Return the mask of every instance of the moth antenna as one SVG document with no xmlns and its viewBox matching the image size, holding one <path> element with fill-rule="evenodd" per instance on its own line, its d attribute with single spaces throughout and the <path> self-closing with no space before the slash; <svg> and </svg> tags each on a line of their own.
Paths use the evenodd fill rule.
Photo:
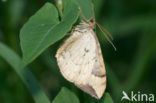
<svg viewBox="0 0 156 103">
<path fill-rule="evenodd" d="M 99 30 L 106 32 L 113 41 L 113 37 L 112 36 L 103 26 L 96 22 L 96 24 L 97 24 L 99 28 L 102 28 Z"/>
<path fill-rule="evenodd" d="M 95 22 L 104 35 L 105 37 L 108 41 L 113 47 L 115 51 L 117 50 L 115 46 L 112 42 L 108 37 L 104 31 L 101 27 L 97 22 Z M 112 36 L 111 35 L 111 37 L 112 37 Z"/>
<path fill-rule="evenodd" d="M 95 22 L 95 18 L 94 7 L 93 2 L 92 5 L 92 16 Z"/>
<path fill-rule="evenodd" d="M 81 15 L 86 22 L 88 22 L 88 20 L 83 14 L 81 8 L 79 8 L 80 12 Z"/>
</svg>

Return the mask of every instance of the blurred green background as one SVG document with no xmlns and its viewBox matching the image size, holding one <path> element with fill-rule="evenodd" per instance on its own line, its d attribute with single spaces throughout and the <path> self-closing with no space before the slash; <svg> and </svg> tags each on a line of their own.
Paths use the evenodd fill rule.
<svg viewBox="0 0 156 103">
<path fill-rule="evenodd" d="M 132 91 L 144 93 L 149 94 L 156 94 L 156 29 L 156 0 L 94 0 L 95 13 L 97 22 L 101 24 L 111 33 L 114 38 L 114 43 L 118 51 L 115 51 L 111 46 L 104 38 L 99 29 L 97 29 L 97 34 L 100 39 L 99 39 L 105 62 L 107 73 L 107 92 L 109 92 L 113 99 L 115 103 L 120 103 L 121 96 L 124 89 L 128 94 Z M 56 3 L 52 0 L 0 0 L 0 41 L 6 44 L 18 54 L 22 55 L 20 47 L 19 32 L 22 26 L 28 19 L 31 16 L 47 1 L 51 2 L 54 4 Z M 31 70 L 38 80 L 48 96 L 52 101 L 59 91 L 62 86 L 64 86 L 74 91 L 79 98 L 82 103 L 89 101 L 90 97 L 78 89 L 72 84 L 67 81 L 62 77 L 56 64 L 57 64 L 54 56 L 58 46 L 56 43 L 47 50 L 32 63 L 28 66 L 32 69 Z M 0 103 L 34 103 L 33 99 L 25 86 L 14 70 L 0 57 Z"/>
</svg>

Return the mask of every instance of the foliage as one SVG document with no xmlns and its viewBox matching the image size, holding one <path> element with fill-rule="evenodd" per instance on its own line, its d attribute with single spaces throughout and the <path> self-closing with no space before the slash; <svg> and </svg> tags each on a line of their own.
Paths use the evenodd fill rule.
<svg viewBox="0 0 156 103">
<path fill-rule="evenodd" d="M 47 3 L 41 0 L 37 1 L 29 0 L 13 0 L 4 2 L 0 1 L 0 85 L 0 102 L 5 103 L 15 103 L 13 102 L 32 103 L 35 101 L 37 103 L 58 103 L 79 103 L 114 103 L 120 103 L 121 96 L 122 94 L 122 89 L 128 93 L 131 91 L 141 91 L 149 93 L 156 93 L 155 73 L 155 63 L 156 57 L 155 53 L 156 49 L 156 33 L 155 28 L 156 24 L 155 5 L 156 1 L 148 1 L 144 0 L 140 2 L 134 0 L 125 2 L 124 0 L 117 1 L 115 0 L 110 1 L 108 0 L 93 0 L 94 5 L 96 20 L 110 31 L 114 38 L 114 43 L 117 48 L 117 52 L 113 52 L 113 48 L 106 46 L 109 45 L 103 37 L 102 33 L 96 27 L 96 31 L 99 38 L 105 61 L 107 76 L 107 90 L 101 100 L 97 100 L 91 97 L 87 94 L 83 92 L 73 85 L 65 80 L 61 75 L 57 66 L 56 61 L 54 56 L 56 51 L 66 34 L 71 31 L 72 26 L 78 24 L 80 19 L 79 6 L 87 19 L 91 18 L 93 13 L 92 6 L 92 0 L 69 0 L 63 1 L 61 9 L 54 7 L 56 1 L 51 3 Z M 19 29 L 20 31 L 20 41 L 19 38 Z M 13 68 L 14 72 L 9 68 Z M 22 53 L 22 59 L 20 56 Z M 10 67 L 6 64 L 10 64 Z M 21 46 L 20 50 L 19 44 Z M 28 89 L 30 93 L 27 92 Z"/>
<path fill-rule="evenodd" d="M 62 87 L 62 88 L 58 95 L 57 95 L 52 103 L 80 103 L 79 100 L 75 94 L 66 88 L 64 87 Z"/>
<path fill-rule="evenodd" d="M 58 16 L 56 8 L 51 4 L 49 3 L 45 4 L 35 15 L 31 17 L 27 23 L 25 24 L 21 30 L 20 34 L 21 46 L 23 53 L 23 60 L 24 64 L 23 65 L 30 63 L 32 61 L 39 55 L 48 47 L 53 44 L 57 41 L 64 37 L 67 32 L 71 29 L 72 25 L 73 24 L 75 23 L 78 17 L 78 10 L 77 5 L 71 2 L 67 2 L 67 6 L 65 10 L 64 11 L 64 15 L 60 23 L 58 20 Z"/>
</svg>

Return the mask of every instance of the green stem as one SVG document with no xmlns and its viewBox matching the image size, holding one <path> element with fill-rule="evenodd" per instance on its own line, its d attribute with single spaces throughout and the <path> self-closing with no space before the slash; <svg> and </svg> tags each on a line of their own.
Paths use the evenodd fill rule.
<svg viewBox="0 0 156 103">
<path fill-rule="evenodd" d="M 62 19 L 63 16 L 63 1 L 61 0 L 55 0 L 56 6 L 58 8 L 59 14 Z"/>
</svg>

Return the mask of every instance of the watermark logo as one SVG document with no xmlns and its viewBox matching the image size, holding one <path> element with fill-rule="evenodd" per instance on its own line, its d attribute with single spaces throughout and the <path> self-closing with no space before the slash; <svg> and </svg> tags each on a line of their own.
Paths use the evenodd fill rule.
<svg viewBox="0 0 156 103">
<path fill-rule="evenodd" d="M 129 97 L 128 95 L 124 90 L 122 93 L 123 95 L 121 99 L 121 101 L 126 100 L 133 101 L 137 101 L 141 102 L 139 101 L 143 102 L 147 101 L 150 102 L 154 102 L 154 94 L 146 94 L 142 93 L 139 91 L 136 93 L 135 94 L 132 90 Z"/>
<path fill-rule="evenodd" d="M 123 98 L 122 96 L 121 101 L 124 99 L 126 99 L 130 101 L 130 99 L 125 91 L 121 92 L 123 93 Z"/>
</svg>

